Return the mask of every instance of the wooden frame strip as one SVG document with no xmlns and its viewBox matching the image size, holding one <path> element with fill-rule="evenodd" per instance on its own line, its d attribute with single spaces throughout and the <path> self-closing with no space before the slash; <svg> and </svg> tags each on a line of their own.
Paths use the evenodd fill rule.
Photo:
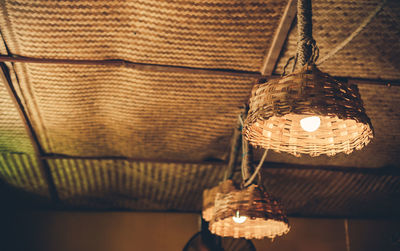
<svg viewBox="0 0 400 251">
<path fill-rule="evenodd" d="M 261 74 L 258 72 L 244 71 L 229 69 L 212 69 L 191 67 L 181 66 L 176 66 L 155 64 L 132 62 L 118 59 L 114 60 L 82 60 L 60 59 L 48 59 L 25 57 L 16 55 L 8 56 L 4 55 L 0 55 L 0 62 L 28 63 L 55 64 L 64 64 L 87 65 L 102 65 L 111 66 L 122 67 L 122 66 L 139 70 L 147 71 L 168 72 L 176 72 L 197 74 L 216 75 L 234 76 L 254 78 L 260 78 Z"/>
<path fill-rule="evenodd" d="M 29 117 L 13 85 L 9 70 L 4 62 L 0 62 L 1 72 L 0 74 L 6 88 L 9 93 L 11 98 L 17 109 L 20 114 L 21 119 L 26 128 L 26 131 L 30 139 L 36 155 L 38 164 L 40 169 L 43 173 L 46 180 L 48 184 L 49 193 L 51 198 L 56 204 L 56 206 L 60 202 L 57 190 L 51 172 L 50 168 L 46 160 L 42 159 L 42 156 L 46 154 L 40 144 L 38 137 L 29 119 Z"/>
<path fill-rule="evenodd" d="M 296 6 L 297 0 L 289 0 L 282 17 L 274 37 L 271 45 L 264 59 L 263 64 L 260 70 L 261 74 L 267 76 L 272 75 L 274 69 L 285 41 L 288 35 L 289 31 L 297 12 L 297 4 Z"/>
</svg>

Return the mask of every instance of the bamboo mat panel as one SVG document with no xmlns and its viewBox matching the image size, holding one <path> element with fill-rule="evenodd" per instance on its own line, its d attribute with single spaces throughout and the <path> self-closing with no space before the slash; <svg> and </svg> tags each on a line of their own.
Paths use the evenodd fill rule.
<svg viewBox="0 0 400 251">
<path fill-rule="evenodd" d="M 13 152 L 20 152 L 29 153 L 33 154 L 34 152 L 31 142 L 19 113 L 8 92 L 2 78 L 0 78 L 0 151 Z"/>
<path fill-rule="evenodd" d="M 263 57 L 271 42 L 287 1 L 273 0 L 258 0 L 236 1 L 217 0 L 195 1 L 191 0 L 173 1 L 144 0 L 138 1 L 93 1 L 89 0 L 79 1 L 51 1 L 7 0 L 2 2 L 3 15 L 0 19 L 0 26 L 6 41 L 12 53 L 24 56 L 43 58 L 94 59 L 122 59 L 138 62 L 211 68 L 225 68 L 257 71 L 262 63 Z"/>
<path fill-rule="evenodd" d="M 399 216 L 400 208 L 400 176 L 399 172 L 385 175 L 369 174 L 324 170 L 272 168 L 264 169 L 263 175 L 267 189 L 275 196 L 281 200 L 289 215 L 307 217 L 307 216 L 322 217 L 395 217 Z"/>
<path fill-rule="evenodd" d="M 201 196 L 203 189 L 212 187 L 221 180 L 225 166 L 209 164 L 172 164 L 141 162 L 132 162 L 121 160 L 55 159 L 49 161 L 53 175 L 61 200 L 67 208 L 95 209 L 108 210 L 143 210 L 192 212 L 201 210 Z M 278 168 L 266 168 L 263 172 L 265 184 L 269 192 L 280 200 L 290 215 L 305 216 L 359 217 L 398 216 L 400 207 L 400 176 L 398 172 L 391 174 L 383 174 L 347 172 L 328 170 L 294 169 Z"/>
<path fill-rule="evenodd" d="M 382 11 L 378 13 L 375 17 L 364 29 L 364 30 L 342 49 L 326 61 L 319 66 L 321 70 L 335 76 L 360 78 L 383 79 L 400 79 L 400 35 L 399 31 L 400 23 L 400 2 L 395 0 L 389 0 L 384 6 Z M 359 27 L 361 22 L 381 3 L 381 0 L 373 0 L 349 1 L 345 0 L 333 1 L 316 0 L 312 2 L 313 8 L 313 35 L 320 50 L 320 59 L 326 55 L 350 35 L 355 30 Z M 294 56 L 296 52 L 297 40 L 297 28 L 295 25 L 291 30 L 274 73 L 281 74 L 284 66 L 290 56 Z"/>
<path fill-rule="evenodd" d="M 375 131 L 375 136 L 369 144 L 361 150 L 356 150 L 349 155 L 343 154 L 338 154 L 333 157 L 324 156 L 312 157 L 304 155 L 300 158 L 284 153 L 276 153 L 270 150 L 268 157 L 268 161 L 288 163 L 318 165 L 329 165 L 366 168 L 393 167 L 400 168 L 400 136 L 400 112 L 398 108 L 400 107 L 400 86 L 391 86 L 362 84 L 358 86 L 367 114 L 370 118 Z"/>
<path fill-rule="evenodd" d="M 215 186 L 222 179 L 224 166 L 189 164 L 175 164 L 140 162 L 130 162 L 122 160 L 56 159 L 49 162 L 60 198 L 67 207 L 110 209 L 122 209 L 168 211 L 196 211 L 201 207 L 203 189 Z"/>
<path fill-rule="evenodd" d="M 53 153 L 77 156 L 119 156 L 157 160 L 173 159 L 182 160 L 224 159 L 228 149 L 231 135 L 241 109 L 248 99 L 253 80 L 247 78 L 178 73 L 174 73 L 139 71 L 134 69 L 123 67 L 23 64 L 16 64 L 16 71 L 20 81 L 21 95 L 25 98 L 26 108 L 32 116 L 31 119 L 40 138 L 41 144 L 47 153 Z"/>
<path fill-rule="evenodd" d="M 4 182 L 24 191 L 46 197 L 49 197 L 48 191 L 48 187 L 45 179 L 37 164 L 36 159 L 32 155 L 21 153 L 14 153 L 0 152 L 0 179 Z"/>
<path fill-rule="evenodd" d="M 8 92 L 2 79 L 0 77 L 0 180 L 21 190 L 44 196 L 48 196 L 48 191 L 47 184 L 43 175 L 39 169 L 32 144 L 19 113 Z"/>
</svg>

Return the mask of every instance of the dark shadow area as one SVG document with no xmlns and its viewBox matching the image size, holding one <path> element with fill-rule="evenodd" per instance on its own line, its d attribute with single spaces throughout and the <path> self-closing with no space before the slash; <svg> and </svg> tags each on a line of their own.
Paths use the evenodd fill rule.
<svg viewBox="0 0 400 251">
<path fill-rule="evenodd" d="M 40 210 L 42 211 L 52 209 L 49 198 L 47 198 L 27 192 L 11 186 L 0 181 L 0 200 L 1 204 L 0 209 L 0 250 L 9 251 L 23 251 L 21 250 L 37 251 L 41 250 L 38 236 L 39 237 L 41 233 L 40 228 L 40 220 L 29 215 L 30 212 Z"/>
</svg>

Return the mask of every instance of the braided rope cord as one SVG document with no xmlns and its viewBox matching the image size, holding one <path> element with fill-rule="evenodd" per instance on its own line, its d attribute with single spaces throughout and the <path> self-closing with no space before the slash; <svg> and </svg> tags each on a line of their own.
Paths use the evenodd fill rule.
<svg viewBox="0 0 400 251">
<path fill-rule="evenodd" d="M 231 147 L 230 151 L 229 160 L 227 167 L 225 171 L 223 180 L 232 179 L 233 173 L 234 170 L 236 165 L 237 159 L 237 154 L 239 151 L 241 147 L 240 143 L 242 138 L 242 129 L 243 127 L 241 121 L 241 116 L 240 114 L 236 126 L 234 130 L 231 142 Z"/>
<path fill-rule="evenodd" d="M 297 7 L 297 11 L 298 33 L 297 58 L 302 67 L 309 62 L 312 57 L 313 51 L 313 46 L 315 46 L 315 41 L 312 36 L 312 9 L 311 0 L 298 0 Z"/>
<path fill-rule="evenodd" d="M 312 33 L 312 7 L 311 0 L 298 0 L 297 5 L 297 20 L 298 36 L 297 51 L 295 56 L 289 58 L 284 66 L 282 76 L 286 76 L 286 69 L 289 65 L 292 60 L 294 60 L 291 71 L 292 74 L 295 69 L 298 61 L 303 66 L 309 63 L 315 63 L 319 56 L 319 49 L 316 44 L 316 42 L 313 38 Z"/>
</svg>

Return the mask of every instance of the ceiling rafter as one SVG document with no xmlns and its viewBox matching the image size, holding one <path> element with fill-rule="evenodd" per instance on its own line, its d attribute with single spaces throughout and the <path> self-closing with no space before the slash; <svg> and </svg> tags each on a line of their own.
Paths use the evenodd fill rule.
<svg viewBox="0 0 400 251">
<path fill-rule="evenodd" d="M 265 169 L 284 169 L 307 170 L 313 170 L 328 171 L 348 173 L 370 174 L 379 175 L 391 175 L 400 176 L 400 170 L 393 168 L 363 168 L 355 167 L 333 166 L 308 165 L 265 161 L 262 168 Z M 132 158 L 112 156 L 107 157 L 97 156 L 74 156 L 55 154 L 47 154 L 40 157 L 45 160 L 56 159 L 89 160 L 100 160 L 98 161 L 107 160 L 137 162 L 159 163 L 166 164 L 178 164 L 176 165 L 185 164 L 209 165 L 225 167 L 229 164 L 227 162 L 219 161 L 190 161 L 168 160 L 159 160 L 139 158 Z M 236 164 L 236 171 L 238 167 Z"/>
<path fill-rule="evenodd" d="M 0 62 L 25 63 L 54 64 L 92 65 L 96 65 L 123 66 L 145 71 L 168 72 L 174 72 L 192 74 L 219 75 L 245 77 L 258 79 L 265 75 L 258 72 L 242 71 L 231 69 L 214 69 L 200 68 L 181 66 L 162 65 L 132 62 L 118 59 L 106 60 L 82 60 L 60 59 L 47 59 L 26 57 L 15 55 L 10 56 L 4 55 L 0 55 Z M 362 84 L 387 85 L 392 86 L 400 86 L 400 80 L 395 79 L 391 80 L 375 79 L 354 78 L 346 77 L 340 77 L 335 77 L 335 78 L 348 80 L 349 83 Z M 270 75 L 269 78 L 277 78 L 281 75 Z"/>
<path fill-rule="evenodd" d="M 242 77 L 256 78 L 260 78 L 261 76 L 260 72 L 243 71 L 231 69 L 215 69 L 201 68 L 182 66 L 166 65 L 145 63 L 133 62 L 119 59 L 105 60 L 82 60 L 60 59 L 49 59 L 26 57 L 16 55 L 8 56 L 4 55 L 0 55 L 0 62 L 28 63 L 55 64 L 62 64 L 85 65 L 101 65 L 121 67 L 122 66 L 139 70 L 148 71 L 167 72 L 190 73 L 196 74 L 215 75 L 237 76 Z"/>
<path fill-rule="evenodd" d="M 296 6 L 297 0 L 289 0 L 287 5 L 285 9 L 280 22 L 273 39 L 271 45 L 264 58 L 262 66 L 260 70 L 261 74 L 266 76 L 270 76 L 273 72 L 283 46 L 286 39 L 290 30 L 292 24 L 297 12 L 297 4 Z"/>
<path fill-rule="evenodd" d="M 6 88 L 9 93 L 12 100 L 14 104 L 20 115 L 22 121 L 26 128 L 27 133 L 31 141 L 34 150 L 36 155 L 38 164 L 46 179 L 49 191 L 52 201 L 56 203 L 56 206 L 60 202 L 56 186 L 53 179 L 50 168 L 46 160 L 42 160 L 41 156 L 45 154 L 34 129 L 27 113 L 26 112 L 23 104 L 14 88 L 8 67 L 4 62 L 0 62 L 1 71 L 0 74 Z"/>
</svg>

